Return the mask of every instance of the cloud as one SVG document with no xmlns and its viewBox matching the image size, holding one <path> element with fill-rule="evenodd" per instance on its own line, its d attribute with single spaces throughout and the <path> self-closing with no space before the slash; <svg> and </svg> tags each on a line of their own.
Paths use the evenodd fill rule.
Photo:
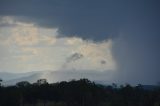
<svg viewBox="0 0 160 106">
<path fill-rule="evenodd" d="M 106 64 L 106 61 L 105 60 L 101 60 L 100 63 L 102 64 Z"/>
<path fill-rule="evenodd" d="M 15 25 L 15 21 L 13 20 L 14 19 L 8 16 L 2 16 L 4 17 L 0 16 L 0 21 L 1 19 L 0 23 L 0 27 L 1 26 L 5 25 L 3 26 L 8 25 Z"/>
<path fill-rule="evenodd" d="M 20 46 L 28 46 L 41 45 L 39 44 L 46 45 L 54 45 L 52 44 L 56 43 L 56 38 L 58 31 L 55 27 L 55 29 L 50 29 L 42 28 L 37 26 L 32 23 L 26 23 L 20 22 L 11 17 L 7 17 L 9 16 L 5 17 L 1 17 L 0 20 L 0 24 L 4 24 L 3 28 L 1 25 L 1 33 L 2 31 L 4 35 L 5 33 L 7 37 L 3 37 L 2 32 L 1 34 L 1 38 L 3 38 L 1 42 L 1 44 L 7 44 L 5 45 L 14 44 Z M 2 30 L 5 29 L 5 31 Z"/>
<path fill-rule="evenodd" d="M 83 40 L 81 38 L 75 37 L 69 37 L 71 38 L 66 40 L 68 41 L 66 42 L 68 45 L 72 45 L 81 44 L 83 43 Z"/>
<path fill-rule="evenodd" d="M 108 40 L 101 42 L 95 42 L 91 40 L 85 40 L 79 37 L 57 37 L 61 35 L 60 34 L 57 28 L 46 28 L 38 26 L 37 26 L 33 23 L 27 23 L 19 21 L 18 20 L 11 17 L 5 17 L 0 21 L 4 26 L 0 28 L 0 40 L 1 40 L 0 44 L 1 48 L 6 49 L 4 54 L 3 55 L 5 58 L 5 62 L 2 64 L 4 65 L 2 69 L 12 70 L 7 66 L 15 66 L 14 70 L 16 71 L 21 70 L 28 71 L 28 70 L 32 71 L 37 70 L 64 70 L 64 66 L 66 70 L 70 70 L 74 69 L 79 70 L 92 70 L 96 71 L 115 70 L 116 66 L 116 63 L 113 57 L 111 52 L 112 46 L 112 40 Z M 106 63 L 102 65 L 101 63 L 105 63 L 100 61 L 104 60 Z M 25 67 L 29 67 L 27 68 L 25 70 Z"/>
<path fill-rule="evenodd" d="M 117 23 L 115 22 L 120 21 L 118 25 L 124 20 L 125 20 L 123 15 L 118 15 L 114 16 L 115 13 L 124 14 L 124 10 L 120 11 L 121 7 L 126 7 L 117 5 L 118 4 L 123 4 L 120 2 L 118 3 L 114 5 L 110 5 L 111 1 L 102 1 L 98 3 L 94 1 L 92 5 L 89 1 L 84 2 L 80 1 L 79 2 L 71 1 L 49 1 L 45 2 L 42 0 L 38 1 L 38 4 L 32 0 L 29 1 L 25 1 L 21 2 L 21 1 L 10 2 L 6 1 L 0 2 L 0 15 L 3 16 L 15 16 L 22 17 L 18 19 L 24 22 L 29 22 L 34 23 L 39 26 L 41 27 L 52 28 L 58 27 L 59 30 L 61 34 L 60 33 L 59 37 L 75 37 L 73 36 L 79 37 L 83 39 L 88 39 L 96 41 L 101 41 L 106 39 L 110 39 L 116 36 L 117 36 L 118 30 Z M 114 18 L 116 17 L 120 17 L 118 19 Z M 36 9 L 35 7 L 36 4 Z"/>
<path fill-rule="evenodd" d="M 70 57 L 68 57 L 66 62 L 68 63 L 76 61 L 84 57 L 82 56 L 84 55 L 77 53 L 72 54 Z"/>
<path fill-rule="evenodd" d="M 36 48 L 26 47 L 22 47 L 21 49 L 22 53 L 23 53 L 31 55 L 37 55 L 38 54 L 38 50 Z"/>
<path fill-rule="evenodd" d="M 70 54 L 72 55 L 68 57 L 62 67 L 64 68 L 68 67 L 68 64 L 72 64 L 70 63 L 77 61 L 85 56 L 81 55 L 83 54 L 77 53 L 72 53 L 74 54 Z"/>
<path fill-rule="evenodd" d="M 89 40 L 83 40 L 82 38 L 74 37 L 70 37 L 66 39 L 66 45 L 70 47 L 71 47 L 71 55 L 68 56 L 68 58 L 66 58 L 66 61 L 63 66 L 66 68 L 64 69 L 72 70 L 72 69 L 76 70 L 80 69 L 85 70 L 95 70 L 99 71 L 112 70 L 116 70 L 117 66 L 116 67 L 116 63 L 112 55 L 112 40 L 108 40 L 101 42 L 96 42 Z"/>
<path fill-rule="evenodd" d="M 153 79 L 159 80 L 159 54 L 160 32 L 158 28 L 160 27 L 160 20 L 159 9 L 160 11 L 159 1 L 155 0 L 145 1 L 144 2 L 134 1 L 125 2 L 119 1 L 106 0 L 98 2 L 96 0 L 91 3 L 88 1 L 78 1 L 72 0 L 68 1 L 62 0 L 57 1 L 53 0 L 39 0 L 37 6 L 37 1 L 31 0 L 17 0 L 11 1 L 5 0 L 1 0 L 0 3 L 0 58 L 0 63 L 1 70 L 16 70 L 14 67 L 18 64 L 25 67 L 27 66 L 36 70 L 41 66 L 41 69 L 51 69 L 46 64 L 53 66 L 52 69 L 58 69 L 66 62 L 66 58 L 75 53 L 82 54 L 84 57 L 74 62 L 70 63 L 67 67 L 71 69 L 76 67 L 80 69 L 97 70 L 105 70 L 114 69 L 118 66 L 122 68 L 117 71 L 120 77 L 116 79 L 127 79 L 123 81 L 128 81 L 130 78 L 134 83 L 136 77 L 138 82 L 142 80 L 145 82 L 156 81 Z M 25 46 L 38 50 L 37 55 L 32 57 L 29 63 L 35 63 L 31 66 L 14 58 L 14 55 L 32 55 L 31 51 L 27 51 L 24 53 L 20 50 Z M 13 36 L 12 29 L 21 26 L 18 33 L 22 33 L 19 35 L 26 35 L 20 30 L 26 29 L 30 26 L 39 29 L 34 32 L 38 34 L 35 36 Z M 28 28 L 27 33 L 32 31 Z M 116 40 L 120 37 L 120 40 Z M 21 70 L 23 69 L 16 69 Z"/>
<path fill-rule="evenodd" d="M 34 45 L 38 43 L 39 43 L 39 38 L 37 37 L 39 37 L 38 33 L 38 29 L 33 26 L 28 26 L 22 27 L 24 26 L 21 26 L 13 28 L 12 33 L 11 31 L 12 35 L 12 39 L 14 42 L 15 43 L 18 45 L 22 46 L 29 45 Z"/>
</svg>

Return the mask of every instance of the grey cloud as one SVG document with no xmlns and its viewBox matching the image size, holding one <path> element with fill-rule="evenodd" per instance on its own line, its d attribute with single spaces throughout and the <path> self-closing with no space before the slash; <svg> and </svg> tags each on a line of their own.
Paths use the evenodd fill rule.
<svg viewBox="0 0 160 106">
<path fill-rule="evenodd" d="M 100 63 L 102 64 L 106 64 L 106 61 L 105 60 L 101 60 Z"/>
<path fill-rule="evenodd" d="M 96 41 L 100 41 L 108 39 L 117 37 L 123 28 L 127 25 L 127 27 L 133 25 L 127 23 L 131 21 L 136 22 L 140 19 L 151 21 L 149 17 L 155 18 L 157 17 L 159 13 L 158 9 L 159 9 L 158 1 L 149 1 L 143 0 L 139 2 L 140 1 L 129 1 L 125 0 L 119 1 L 112 1 L 100 0 L 102 1 L 94 0 L 84 0 L 80 1 L 70 0 L 69 1 L 63 0 L 37 0 L 39 1 L 31 0 L 16 0 L 12 1 L 6 0 L 1 0 L 0 3 L 0 15 L 3 16 L 18 16 L 23 17 L 21 20 L 24 21 L 31 21 L 36 23 L 37 25 L 45 27 L 58 27 L 61 37 L 67 36 L 68 37 L 76 36 L 80 37 L 84 39 L 91 39 Z M 24 20 L 22 19 L 25 17 L 26 17 Z"/>
<path fill-rule="evenodd" d="M 25 0 L 17 0 L 13 1 L 1 0 L 0 3 L 0 15 L 3 16 L 13 16 L 28 17 L 24 19 L 26 20 L 20 19 L 24 21 L 29 20 L 31 20 L 37 24 L 37 25 L 47 27 L 58 27 L 60 32 L 62 36 L 67 36 L 71 37 L 74 36 L 78 36 L 84 39 L 90 39 L 98 41 L 101 40 L 105 40 L 111 37 L 111 38 L 115 36 L 118 32 L 118 27 L 120 23 L 116 18 L 114 18 L 118 16 L 114 13 L 117 13 L 119 9 L 111 9 L 114 8 L 120 8 L 120 6 L 118 5 L 112 5 L 112 6 L 109 4 L 114 4 L 114 1 L 113 3 L 109 1 L 102 1 L 97 3 L 97 1 L 88 1 L 90 0 L 82 1 L 76 1 L 72 0 L 68 1 L 62 0 L 63 1 L 53 0 L 55 1 L 47 0 L 46 1 L 42 0 L 37 1 L 31 0 L 23 1 Z M 123 17 L 118 15 L 120 20 L 124 18 Z"/>
<path fill-rule="evenodd" d="M 156 84 L 160 79 L 159 80 L 160 70 L 160 66 L 158 65 L 160 57 L 159 55 L 160 51 L 157 44 L 159 41 L 159 37 L 157 36 L 152 34 L 152 36 L 147 35 L 147 37 L 150 39 L 145 39 L 145 37 L 139 37 L 135 38 L 135 36 L 126 36 L 129 34 L 127 34 L 123 36 L 114 41 L 115 42 L 113 46 L 113 54 L 118 64 L 119 70 L 116 72 L 117 76 L 115 76 L 118 82 L 129 83 L 135 84 L 139 83 L 148 84 Z"/>
<path fill-rule="evenodd" d="M 70 57 L 68 57 L 66 61 L 67 63 L 74 62 L 84 57 L 83 54 L 77 53 L 72 54 Z"/>
<path fill-rule="evenodd" d="M 67 66 L 71 63 L 76 61 L 84 57 L 83 54 L 78 53 L 74 53 L 67 58 L 66 59 L 63 65 L 62 64 L 62 69 L 63 71 L 66 67 L 67 69 Z"/>
</svg>

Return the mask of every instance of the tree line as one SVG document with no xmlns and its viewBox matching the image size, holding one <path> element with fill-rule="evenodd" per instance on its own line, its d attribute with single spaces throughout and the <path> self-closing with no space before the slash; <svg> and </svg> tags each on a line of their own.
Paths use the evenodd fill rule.
<svg viewBox="0 0 160 106">
<path fill-rule="evenodd" d="M 32 84 L 26 81 L 18 82 L 16 85 L 12 86 L 0 86 L 0 106 L 160 106 L 160 88 L 155 89 L 151 90 L 146 90 L 140 85 L 133 87 L 132 86 L 128 84 L 118 87 L 117 88 L 116 84 L 106 86 L 98 84 L 95 83 L 87 79 L 73 80 L 68 82 L 64 81 L 51 84 L 47 83 L 46 79 L 39 79 L 37 82 Z"/>
</svg>

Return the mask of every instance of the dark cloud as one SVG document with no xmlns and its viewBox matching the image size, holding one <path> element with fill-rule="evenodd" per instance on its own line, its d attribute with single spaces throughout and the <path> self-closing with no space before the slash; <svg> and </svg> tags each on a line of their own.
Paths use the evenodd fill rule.
<svg viewBox="0 0 160 106">
<path fill-rule="evenodd" d="M 159 80 L 160 70 L 160 66 L 158 65 L 160 57 L 159 52 L 160 54 L 160 48 L 157 46 L 159 45 L 158 43 L 160 40 L 158 36 L 158 35 L 151 34 L 152 36 L 151 35 L 150 37 L 150 33 L 144 35 L 147 35 L 142 37 L 132 35 L 129 36 L 127 35 L 132 33 L 127 33 L 120 37 L 115 40 L 115 44 L 113 46 L 113 50 L 114 56 L 118 64 L 119 68 L 116 74 L 117 74 L 116 80 L 117 78 L 119 82 L 120 81 L 134 84 L 140 83 L 147 84 L 156 84 L 160 79 Z M 147 39 L 145 38 L 148 37 Z"/>
<path fill-rule="evenodd" d="M 106 62 L 105 60 L 101 60 L 100 62 L 102 65 L 107 63 Z"/>
<path fill-rule="evenodd" d="M 68 67 L 68 66 L 70 63 L 78 61 L 78 60 L 83 58 L 84 57 L 83 54 L 78 53 L 74 53 L 67 58 L 66 59 L 63 65 L 62 66 L 62 70 L 63 70 Z"/>
<path fill-rule="evenodd" d="M 77 53 L 72 54 L 70 57 L 68 57 L 66 61 L 67 63 L 74 62 L 84 57 L 83 54 Z"/>
<path fill-rule="evenodd" d="M 142 19 L 150 21 L 150 17 L 156 18 L 157 14 L 159 14 L 158 8 L 159 9 L 158 1 L 155 0 L 151 1 L 145 0 L 137 1 L 139 0 L 131 1 L 124 0 L 120 1 L 112 1 L 100 0 L 102 1 L 94 0 L 84 0 L 80 1 L 74 0 L 44 0 L 37 0 L 39 1 L 33 0 L 16 0 L 12 1 L 6 0 L 1 0 L 0 3 L 0 15 L 3 16 L 9 15 L 10 16 L 14 16 L 29 17 L 24 20 L 25 21 L 27 20 L 32 21 L 41 26 L 48 27 L 58 27 L 60 32 L 62 36 L 79 36 L 84 39 L 90 39 L 98 41 L 103 40 L 105 40 L 109 38 L 113 38 L 116 36 L 118 36 L 121 31 L 122 28 L 127 24 L 129 25 L 126 26 L 131 26 L 133 25 L 128 23 L 128 21 L 137 21 L 142 18 Z M 149 17 L 148 19 L 145 17 Z"/>
<path fill-rule="evenodd" d="M 93 0 L 94 1 L 88 0 L 82 1 L 68 0 L 70 1 L 62 0 L 61 1 L 57 0 L 52 1 L 50 0 L 41 0 L 37 1 L 33 0 L 17 0 L 13 1 L 5 0 L 1 0 L 0 3 L 0 15 L 3 16 L 9 15 L 10 16 L 15 16 L 28 17 L 24 20 L 22 21 L 30 20 L 41 26 L 48 27 L 58 27 L 60 32 L 62 36 L 79 36 L 84 39 L 103 40 L 107 39 L 108 38 L 116 36 L 119 31 L 119 27 L 122 20 L 123 22 L 123 11 L 124 10 L 120 5 L 116 5 L 120 3 L 125 6 L 126 5 L 121 2 L 117 3 L 103 0 L 98 2 Z M 121 7 L 123 9 L 120 11 L 119 11 Z"/>
</svg>

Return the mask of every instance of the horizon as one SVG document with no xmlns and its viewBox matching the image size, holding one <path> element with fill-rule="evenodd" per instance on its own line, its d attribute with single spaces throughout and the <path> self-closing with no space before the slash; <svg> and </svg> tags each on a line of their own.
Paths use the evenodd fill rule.
<svg viewBox="0 0 160 106">
<path fill-rule="evenodd" d="M 97 75 L 98 74 L 97 72 L 87 71 L 82 72 L 78 71 L 79 72 L 73 71 L 56 71 L 46 70 L 48 71 L 44 70 L 46 71 L 40 71 L 24 72 L 20 73 L 14 72 L 16 73 L 6 72 L 0 72 L 0 76 L 1 80 L 3 80 L 1 84 L 4 86 L 8 86 L 15 85 L 20 82 L 26 81 L 30 83 L 30 84 L 34 84 L 35 83 L 39 80 L 42 79 L 46 79 L 46 81 L 50 84 L 52 84 L 65 81 L 68 82 L 72 81 L 73 80 L 87 79 L 97 84 L 101 84 L 105 86 L 107 86 L 115 84 L 118 86 L 116 87 L 121 87 L 119 86 L 124 85 L 130 84 L 128 85 L 135 87 L 139 85 L 139 84 L 145 86 L 159 86 L 159 82 L 152 84 L 154 83 L 148 84 L 150 83 L 145 83 L 137 82 L 133 83 L 123 82 L 114 81 L 112 82 L 108 80 L 104 80 L 103 78 L 105 77 L 103 76 L 102 80 L 101 78 L 102 76 L 101 74 Z M 10 75 L 11 73 L 12 77 L 11 78 L 3 79 L 3 76 L 2 78 L 1 74 L 6 75 Z M 43 74 L 47 74 L 46 73 L 52 76 L 45 77 L 44 78 Z M 54 76 L 58 76 L 60 78 L 59 80 L 55 79 Z M 34 77 L 38 75 L 39 75 L 39 74 L 43 76 L 43 77 Z M 97 77 L 96 79 L 91 76 L 93 75 Z M 62 78 L 66 75 L 67 73 L 67 78 Z M 79 77 L 75 77 L 78 75 L 80 75 Z M 53 79 L 50 79 L 50 77 L 53 77 Z M 102 74 L 105 73 L 104 71 Z M 68 75 L 69 74 L 71 74 L 71 75 L 71 76 L 70 75 Z M 74 77 L 71 77 L 72 75 L 74 75 L 72 76 Z M 51 74 L 54 73 L 53 75 Z M 88 75 L 83 75 L 86 74 Z M 28 78 L 30 79 L 25 79 Z M 58 72 L 58 75 L 57 74 Z M 35 79 L 32 79 L 33 78 Z"/>
</svg>

